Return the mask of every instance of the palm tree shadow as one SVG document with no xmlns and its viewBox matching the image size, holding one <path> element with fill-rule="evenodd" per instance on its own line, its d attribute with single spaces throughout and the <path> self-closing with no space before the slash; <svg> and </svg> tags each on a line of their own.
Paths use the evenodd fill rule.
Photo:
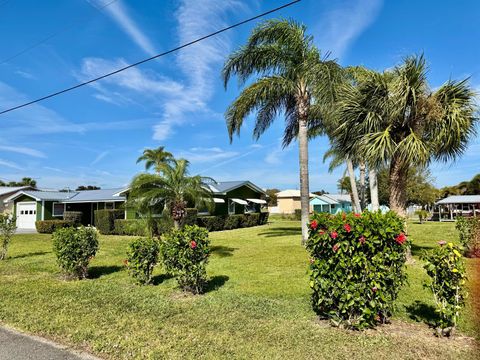
<svg viewBox="0 0 480 360">
<path fill-rule="evenodd" d="M 414 243 L 412 243 L 411 247 L 411 251 L 412 255 L 417 256 L 421 256 L 424 252 L 426 250 L 430 250 L 434 247 L 427 246 L 423 246 L 417 245 Z"/>
<path fill-rule="evenodd" d="M 291 236 L 301 235 L 301 228 L 299 227 L 276 227 L 278 228 L 273 228 L 263 232 L 261 232 L 258 234 L 267 237 Z"/>
<path fill-rule="evenodd" d="M 233 252 L 238 249 L 226 246 L 220 245 L 215 245 L 217 246 L 212 246 L 211 249 L 212 254 L 215 254 L 219 256 L 220 257 L 228 257 L 233 256 Z"/>
<path fill-rule="evenodd" d="M 416 300 L 412 305 L 404 306 L 410 318 L 418 322 L 423 322 L 432 327 L 435 326 L 435 323 L 438 319 L 438 315 L 435 311 L 435 307 L 427 304 L 418 300 Z"/>
<path fill-rule="evenodd" d="M 165 273 L 161 273 L 163 274 L 156 275 L 152 277 L 152 282 L 150 282 L 154 285 L 159 285 L 163 283 L 165 281 L 169 279 L 173 278 L 173 275 Z"/>
<path fill-rule="evenodd" d="M 111 265 L 113 266 L 94 266 L 89 268 L 88 271 L 88 278 L 91 279 L 97 279 L 103 276 L 105 276 L 122 270 L 124 267 L 116 265 Z"/>
<path fill-rule="evenodd" d="M 211 277 L 208 281 L 206 285 L 204 288 L 204 293 L 208 293 L 209 292 L 218 290 L 221 287 L 229 280 L 229 277 L 225 275 L 219 275 Z"/>
<path fill-rule="evenodd" d="M 10 257 L 8 258 L 13 259 L 19 259 L 28 257 L 39 256 L 44 255 L 49 253 L 51 252 L 41 251 L 37 251 L 39 252 L 34 252 L 18 255 Z"/>
</svg>

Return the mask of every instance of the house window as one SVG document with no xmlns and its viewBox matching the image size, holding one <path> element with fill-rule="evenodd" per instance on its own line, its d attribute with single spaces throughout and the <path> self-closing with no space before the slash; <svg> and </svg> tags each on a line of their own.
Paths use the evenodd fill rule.
<svg viewBox="0 0 480 360">
<path fill-rule="evenodd" d="M 229 199 L 228 212 L 230 215 L 235 214 L 235 201 L 234 203 L 231 199 L 230 201 Z"/>
<path fill-rule="evenodd" d="M 105 209 L 112 209 L 116 208 L 114 206 L 114 202 L 106 202 L 105 205 Z"/>
<path fill-rule="evenodd" d="M 255 213 L 257 210 L 256 204 L 252 202 L 248 202 L 248 203 L 245 207 L 245 213 Z"/>
<path fill-rule="evenodd" d="M 56 217 L 62 217 L 65 210 L 65 204 L 57 203 L 53 203 L 53 208 L 52 215 Z"/>
</svg>

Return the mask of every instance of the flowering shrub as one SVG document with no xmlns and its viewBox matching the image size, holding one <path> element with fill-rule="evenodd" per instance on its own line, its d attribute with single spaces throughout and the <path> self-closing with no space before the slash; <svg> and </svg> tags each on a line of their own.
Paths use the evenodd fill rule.
<svg viewBox="0 0 480 360">
<path fill-rule="evenodd" d="M 71 227 L 58 229 L 52 234 L 53 246 L 53 251 L 57 258 L 57 262 L 63 271 L 70 277 L 81 279 L 87 277 L 87 268 L 90 261 L 95 255 L 98 249 L 98 240 L 96 228 L 82 226 L 78 228 Z"/>
<path fill-rule="evenodd" d="M 448 336 L 452 335 L 458 320 L 460 308 L 464 305 L 466 276 L 465 266 L 462 257 L 460 248 L 450 243 L 440 242 L 438 248 L 424 254 L 422 258 L 425 262 L 424 267 L 430 277 L 430 281 L 426 285 L 432 292 L 437 307 L 436 311 L 439 315 L 439 318 L 435 325 L 437 326 L 437 335 L 442 336 Z"/>
<path fill-rule="evenodd" d="M 7 214 L 0 214 L 0 240 L 1 244 L 0 253 L 0 260 L 4 260 L 7 255 L 8 246 L 16 230 L 16 218 Z"/>
<path fill-rule="evenodd" d="M 151 238 L 139 238 L 130 242 L 127 251 L 127 258 L 125 262 L 130 274 L 138 283 L 143 285 L 151 283 L 153 270 L 158 261 L 159 251 L 159 245 L 158 240 Z"/>
<path fill-rule="evenodd" d="M 184 290 L 200 294 L 203 290 L 207 280 L 206 273 L 206 267 L 210 253 L 208 233 L 206 229 L 196 226 L 191 226 L 187 225 L 182 229 L 175 229 L 164 236 L 161 246 L 161 251 L 165 268 L 170 273 L 174 275 L 177 279 L 179 286 Z"/>
<path fill-rule="evenodd" d="M 403 220 L 394 213 L 365 212 L 361 214 L 341 214 L 333 215 L 322 213 L 313 215 L 309 227 L 309 238 L 306 246 L 310 254 L 310 285 L 313 291 L 312 300 L 314 310 L 322 317 L 330 319 L 333 325 L 356 329 L 372 327 L 381 322 L 386 322 L 392 311 L 400 288 L 406 280 L 405 265 L 407 249 L 410 243 L 403 231 Z"/>
<path fill-rule="evenodd" d="M 476 217 L 467 218 L 465 217 L 458 217 L 456 220 L 456 228 L 459 232 L 459 236 L 460 242 L 464 248 L 466 256 L 473 257 L 480 257 L 480 218 Z"/>
</svg>

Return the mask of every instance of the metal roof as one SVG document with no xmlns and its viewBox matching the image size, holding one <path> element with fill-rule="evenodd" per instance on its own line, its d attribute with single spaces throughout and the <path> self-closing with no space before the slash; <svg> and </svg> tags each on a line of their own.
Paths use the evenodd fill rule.
<svg viewBox="0 0 480 360">
<path fill-rule="evenodd" d="M 339 202 L 332 198 L 328 196 L 324 195 L 317 195 L 310 201 L 313 205 L 316 201 L 314 200 L 319 200 L 329 205 L 335 205 L 339 204 Z"/>
<path fill-rule="evenodd" d="M 51 191 L 29 190 L 23 190 L 18 194 L 14 197 L 18 197 L 17 195 L 19 195 L 24 194 L 33 198 L 37 200 L 51 200 L 55 201 L 68 199 L 76 194 L 76 192 L 67 192 Z"/>
<path fill-rule="evenodd" d="M 324 194 L 323 196 L 329 197 L 330 198 L 338 202 L 347 202 L 351 203 L 351 198 L 349 194 Z"/>
<path fill-rule="evenodd" d="M 75 195 L 61 202 L 66 203 L 89 202 L 117 201 L 124 201 L 126 197 L 122 196 L 114 195 L 120 192 L 125 188 L 115 188 L 113 189 L 86 190 L 75 192 Z"/>
<path fill-rule="evenodd" d="M 28 189 L 32 188 L 31 186 L 27 186 L 11 187 L 7 187 L 1 186 L 0 189 L 0 196 L 5 195 L 11 193 L 17 192 L 24 189 Z"/>
<path fill-rule="evenodd" d="M 283 198 L 296 197 L 300 197 L 300 190 L 297 190 L 290 189 L 286 190 L 283 190 L 276 194 L 277 196 L 277 198 Z M 309 197 L 314 197 L 318 196 L 310 192 Z"/>
<path fill-rule="evenodd" d="M 247 186 L 256 191 L 260 193 L 265 194 L 265 192 L 260 188 L 254 184 L 249 181 L 227 181 L 223 182 L 218 182 L 210 184 L 208 184 L 208 186 L 213 193 L 222 194 L 223 194 L 238 188 L 242 186 Z"/>
<path fill-rule="evenodd" d="M 436 204 L 466 204 L 464 203 L 471 204 L 475 204 L 480 203 L 480 195 L 453 195 L 438 201 Z"/>
</svg>

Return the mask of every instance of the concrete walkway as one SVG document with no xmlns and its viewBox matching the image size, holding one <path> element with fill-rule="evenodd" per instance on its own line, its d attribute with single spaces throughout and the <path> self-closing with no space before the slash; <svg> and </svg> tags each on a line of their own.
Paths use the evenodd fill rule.
<svg viewBox="0 0 480 360">
<path fill-rule="evenodd" d="M 35 234 L 37 233 L 36 229 L 17 229 L 15 232 L 15 234 Z"/>
<path fill-rule="evenodd" d="M 99 359 L 88 354 L 73 351 L 64 346 L 60 345 L 39 337 L 26 335 L 10 329 L 0 326 L 0 360 L 99 360 Z"/>
</svg>

